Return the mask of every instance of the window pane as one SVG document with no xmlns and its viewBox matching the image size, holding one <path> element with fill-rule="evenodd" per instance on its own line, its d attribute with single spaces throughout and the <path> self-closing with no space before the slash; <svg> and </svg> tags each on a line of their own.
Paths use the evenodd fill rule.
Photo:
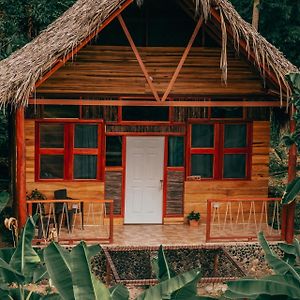
<svg viewBox="0 0 300 300">
<path fill-rule="evenodd" d="M 54 124 L 44 123 L 39 125 L 40 133 L 40 147 L 43 148 L 64 148 L 64 125 L 62 124 Z"/>
<path fill-rule="evenodd" d="M 214 118 L 243 118 L 243 108 L 241 107 L 212 107 L 211 112 L 211 117 Z"/>
<path fill-rule="evenodd" d="M 77 179 L 96 179 L 97 175 L 97 156 L 95 155 L 74 155 L 74 178 Z"/>
<path fill-rule="evenodd" d="M 225 125 L 224 142 L 224 147 L 227 148 L 237 148 L 246 147 L 247 145 L 246 141 L 247 137 L 247 125 L 245 124 L 228 124 L 230 125 Z"/>
<path fill-rule="evenodd" d="M 110 136 L 106 137 L 106 166 L 122 166 L 122 137 L 120 136 Z"/>
<path fill-rule="evenodd" d="M 98 146 L 98 125 L 77 125 L 79 124 L 75 125 L 75 148 L 97 148 Z"/>
<path fill-rule="evenodd" d="M 194 124 L 196 125 L 192 125 L 192 148 L 212 148 L 214 145 L 214 125 L 204 124 Z"/>
<path fill-rule="evenodd" d="M 129 106 L 125 107 L 125 105 L 122 109 L 122 119 L 125 121 L 168 121 L 169 119 L 169 108 L 167 107 L 133 107 Z"/>
<path fill-rule="evenodd" d="M 43 179 L 55 179 L 55 178 L 59 179 L 63 179 L 64 177 L 64 156 L 62 155 L 41 155 L 40 160 L 40 178 Z"/>
<path fill-rule="evenodd" d="M 246 176 L 246 154 L 225 154 L 224 157 L 224 172 L 223 177 L 226 178 L 245 178 Z"/>
<path fill-rule="evenodd" d="M 191 156 L 191 175 L 194 176 L 200 176 L 203 178 L 209 178 L 213 177 L 213 155 L 209 154 L 197 154 Z"/>
<path fill-rule="evenodd" d="M 183 166 L 184 164 L 184 138 L 182 137 L 169 137 L 168 142 L 168 166 L 172 167 Z"/>
<path fill-rule="evenodd" d="M 79 106 L 71 105 L 64 106 L 62 105 L 44 105 L 43 114 L 44 118 L 79 118 L 80 116 L 79 110 Z"/>
</svg>

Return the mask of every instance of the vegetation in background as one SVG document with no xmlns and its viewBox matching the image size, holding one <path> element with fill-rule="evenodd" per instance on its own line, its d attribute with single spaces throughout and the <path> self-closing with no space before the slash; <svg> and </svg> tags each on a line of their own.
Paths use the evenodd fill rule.
<svg viewBox="0 0 300 300">
<path fill-rule="evenodd" d="M 300 1 L 296 0 L 260 0 L 260 8 L 259 31 L 267 40 L 281 50 L 290 61 L 299 67 L 300 65 L 300 54 L 299 50 L 300 42 Z M 230 0 L 241 15 L 245 20 L 251 23 L 253 4 L 253 0 Z"/>
</svg>

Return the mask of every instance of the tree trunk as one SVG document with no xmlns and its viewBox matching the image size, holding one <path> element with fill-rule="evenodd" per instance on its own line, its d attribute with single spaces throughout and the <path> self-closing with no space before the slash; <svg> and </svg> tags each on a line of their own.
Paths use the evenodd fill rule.
<svg viewBox="0 0 300 300">
<path fill-rule="evenodd" d="M 259 20 L 259 10 L 260 0 L 253 0 L 253 9 L 252 22 L 252 26 L 257 30 L 258 30 Z"/>
</svg>

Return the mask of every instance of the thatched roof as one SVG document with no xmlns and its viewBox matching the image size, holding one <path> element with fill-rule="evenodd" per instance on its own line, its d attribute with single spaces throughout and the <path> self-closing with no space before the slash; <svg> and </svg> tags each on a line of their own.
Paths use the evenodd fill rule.
<svg viewBox="0 0 300 300">
<path fill-rule="evenodd" d="M 9 57 L 0 62 L 0 107 L 10 104 L 17 106 L 27 105 L 29 96 L 34 92 L 36 82 L 59 60 L 69 53 L 87 37 L 92 32 L 98 28 L 100 24 L 125 2 L 125 0 L 78 0 L 76 3 L 54 22 L 36 38 L 22 48 L 15 52 Z M 276 75 L 281 90 L 282 84 L 286 86 L 289 92 L 288 86 L 283 76 L 291 72 L 298 72 L 297 68 L 286 59 L 281 52 L 280 52 L 264 38 L 249 24 L 243 20 L 230 3 L 226 0 L 190 0 L 199 14 L 203 14 L 205 19 L 209 18 L 211 5 L 219 8 L 222 24 L 222 30 L 223 48 L 220 66 L 223 72 L 223 77 L 226 81 L 227 68 L 226 49 L 227 39 L 225 21 L 230 26 L 234 35 L 235 44 L 238 49 L 238 39 L 244 39 L 248 46 L 248 50 L 254 50 L 256 63 L 259 66 L 266 66 Z"/>
</svg>

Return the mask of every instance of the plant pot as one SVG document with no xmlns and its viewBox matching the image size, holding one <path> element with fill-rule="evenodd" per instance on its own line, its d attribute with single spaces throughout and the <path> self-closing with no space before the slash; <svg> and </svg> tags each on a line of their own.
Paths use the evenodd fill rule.
<svg viewBox="0 0 300 300">
<path fill-rule="evenodd" d="M 199 220 L 189 220 L 189 225 L 192 227 L 198 227 L 199 223 Z"/>
</svg>

